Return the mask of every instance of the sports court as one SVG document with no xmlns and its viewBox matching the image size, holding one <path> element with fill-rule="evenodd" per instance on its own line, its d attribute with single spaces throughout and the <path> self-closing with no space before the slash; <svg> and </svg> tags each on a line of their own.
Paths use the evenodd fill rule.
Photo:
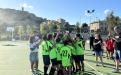
<svg viewBox="0 0 121 75">
<path fill-rule="evenodd" d="M 29 57 L 29 53 L 28 42 L 26 41 L 11 42 L 7 42 L 3 41 L 4 42 L 0 42 L 0 75 L 32 75 L 30 69 Z M 103 67 L 100 65 L 101 66 L 96 66 L 95 64 L 95 60 L 93 55 L 92 54 L 90 50 L 88 50 L 88 46 L 89 48 L 88 44 L 86 44 L 86 48 L 87 50 L 85 52 L 85 73 L 83 74 L 74 74 L 77 75 L 119 75 L 121 74 L 121 70 L 120 69 L 120 73 L 113 73 L 111 72 L 114 67 L 115 69 L 115 65 L 113 64 L 113 60 L 107 60 L 107 58 L 105 58 L 105 53 L 104 55 L 104 59 L 105 67 Z M 41 55 L 41 50 L 39 53 L 39 60 L 40 60 L 39 68 L 43 73 L 43 63 Z"/>
</svg>

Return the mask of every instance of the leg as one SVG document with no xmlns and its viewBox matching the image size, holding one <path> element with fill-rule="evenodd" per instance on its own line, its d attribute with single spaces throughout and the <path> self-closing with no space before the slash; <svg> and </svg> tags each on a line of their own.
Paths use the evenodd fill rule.
<svg viewBox="0 0 121 75">
<path fill-rule="evenodd" d="M 37 73 L 39 73 L 38 64 L 39 61 L 38 60 L 35 62 L 35 66 Z"/>
<path fill-rule="evenodd" d="M 102 56 L 100 56 L 100 60 L 102 64 L 102 66 L 104 66 Z"/>
<path fill-rule="evenodd" d="M 34 70 L 34 62 L 31 62 L 31 69 L 33 73 Z"/>
<path fill-rule="evenodd" d="M 68 69 L 68 75 L 72 75 L 71 65 Z"/>
<path fill-rule="evenodd" d="M 50 60 L 49 55 L 43 55 L 44 68 L 44 75 L 49 75 L 47 73 L 49 65 L 50 65 Z"/>
<path fill-rule="evenodd" d="M 57 59 L 51 59 L 52 64 L 51 69 L 49 75 L 54 75 L 55 72 L 57 67 Z"/>
<path fill-rule="evenodd" d="M 119 60 L 117 60 L 115 61 L 116 67 L 116 69 L 119 70 L 119 62 L 120 64 Z"/>
<path fill-rule="evenodd" d="M 48 75 L 47 72 L 49 65 L 44 65 L 44 75 Z"/>
<path fill-rule="evenodd" d="M 95 56 L 96 62 L 96 66 L 98 66 L 98 53 L 99 52 L 95 51 Z"/>
<path fill-rule="evenodd" d="M 84 61 L 81 61 L 82 69 L 83 73 L 84 71 Z"/>
<path fill-rule="evenodd" d="M 66 75 L 66 69 L 67 68 L 63 67 L 63 75 Z"/>
<path fill-rule="evenodd" d="M 57 75 L 63 75 L 62 65 L 60 63 L 58 66 L 58 70 Z"/>
<path fill-rule="evenodd" d="M 98 66 L 98 56 L 96 54 L 96 66 Z"/>
<path fill-rule="evenodd" d="M 49 75 L 54 75 L 54 74 L 56 70 L 56 66 L 52 66 L 50 71 Z"/>
<path fill-rule="evenodd" d="M 104 66 L 103 63 L 103 59 L 102 58 L 103 54 L 102 53 L 104 52 L 100 51 L 99 54 L 100 60 L 102 64 L 102 66 Z"/>
<path fill-rule="evenodd" d="M 107 49 L 106 51 L 107 59 L 109 59 L 109 53 Z"/>
</svg>

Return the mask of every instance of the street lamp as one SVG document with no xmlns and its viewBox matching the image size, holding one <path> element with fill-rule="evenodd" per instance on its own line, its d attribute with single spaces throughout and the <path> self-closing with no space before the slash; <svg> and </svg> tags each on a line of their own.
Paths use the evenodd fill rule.
<svg viewBox="0 0 121 75">
<path fill-rule="evenodd" d="M 91 18 L 92 14 L 96 11 L 94 9 L 92 10 L 87 10 L 86 13 L 89 17 L 90 15 L 90 25 L 91 23 Z M 91 28 L 90 30 L 90 35 L 91 33 Z"/>
</svg>

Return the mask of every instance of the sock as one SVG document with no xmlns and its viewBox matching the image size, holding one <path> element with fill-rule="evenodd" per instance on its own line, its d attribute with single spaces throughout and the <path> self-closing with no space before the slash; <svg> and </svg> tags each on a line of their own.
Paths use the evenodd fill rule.
<svg viewBox="0 0 121 75">
<path fill-rule="evenodd" d="M 48 75 L 47 74 L 48 67 L 44 66 L 44 75 Z"/>
<path fill-rule="evenodd" d="M 61 68 L 57 73 L 57 75 L 63 75 L 63 70 Z"/>
<path fill-rule="evenodd" d="M 52 66 L 49 74 L 50 75 L 54 75 L 55 71 L 55 70 Z"/>
</svg>

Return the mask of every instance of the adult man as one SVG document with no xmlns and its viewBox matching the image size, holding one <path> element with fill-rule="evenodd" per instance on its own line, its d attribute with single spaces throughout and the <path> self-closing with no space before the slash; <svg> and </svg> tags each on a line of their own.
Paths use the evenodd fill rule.
<svg viewBox="0 0 121 75">
<path fill-rule="evenodd" d="M 90 50 L 94 51 L 93 52 L 93 55 L 95 55 L 94 50 L 93 42 L 95 38 L 94 37 L 92 34 L 90 37 Z"/>
<path fill-rule="evenodd" d="M 117 26 L 115 27 L 114 28 L 115 33 L 114 38 L 115 42 L 114 43 L 114 50 L 115 48 L 114 53 L 114 57 L 116 68 L 117 69 L 113 69 L 112 72 L 119 72 L 119 64 L 121 60 L 121 35 L 120 28 Z"/>
<path fill-rule="evenodd" d="M 30 50 L 30 60 L 32 73 L 35 74 L 38 69 L 38 61 L 39 63 L 38 56 L 38 47 L 39 49 L 38 45 L 40 41 L 39 37 L 37 36 L 37 32 L 35 31 L 34 30 L 31 36 L 29 42 L 31 43 L 29 44 Z"/>
</svg>

